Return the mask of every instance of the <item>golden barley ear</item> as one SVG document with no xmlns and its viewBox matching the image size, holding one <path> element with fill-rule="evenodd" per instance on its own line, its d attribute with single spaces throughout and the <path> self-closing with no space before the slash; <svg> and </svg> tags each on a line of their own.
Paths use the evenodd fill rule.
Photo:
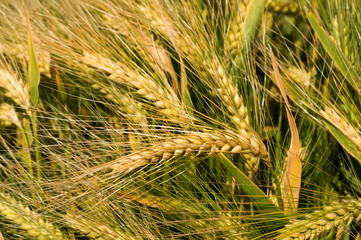
<svg viewBox="0 0 361 240">
<path fill-rule="evenodd" d="M 6 65 L 2 65 L 1 67 L 0 65 L 0 87 L 4 88 L 6 91 L 5 96 L 6 96 L 12 99 L 13 101 L 26 110 L 29 110 L 31 105 L 30 102 L 30 97 L 29 93 L 28 84 L 26 83 L 14 73 L 9 71 L 10 67 Z"/>
<path fill-rule="evenodd" d="M 195 133 L 192 135 L 186 135 L 168 140 L 164 142 L 154 144 L 150 147 L 146 149 L 129 155 L 114 161 L 110 164 L 106 164 L 112 168 L 114 172 L 126 172 L 146 165 L 150 163 L 155 163 L 170 160 L 170 161 L 183 156 L 193 155 L 198 156 L 210 155 L 217 152 L 234 154 L 238 153 L 263 159 L 267 162 L 269 162 L 269 156 L 264 145 L 260 145 L 257 140 L 246 135 L 243 136 L 238 134 L 231 135 L 227 135 L 220 133 Z"/>
<path fill-rule="evenodd" d="M 188 118 L 185 111 L 180 104 L 178 99 L 174 93 L 168 89 L 162 86 L 149 76 L 138 73 L 138 72 L 125 67 L 124 65 L 119 65 L 110 59 L 101 56 L 97 54 L 88 52 L 84 52 L 84 55 L 82 59 L 84 63 L 110 73 L 109 79 L 113 80 L 114 82 L 121 83 L 125 83 L 137 90 L 136 93 L 144 97 L 150 101 L 154 103 L 154 105 L 158 107 L 164 115 L 174 118 L 186 119 Z"/>
</svg>

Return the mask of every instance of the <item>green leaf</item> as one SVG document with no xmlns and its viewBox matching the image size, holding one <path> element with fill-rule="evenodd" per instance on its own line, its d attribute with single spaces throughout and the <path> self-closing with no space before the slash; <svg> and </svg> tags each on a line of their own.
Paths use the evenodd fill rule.
<svg viewBox="0 0 361 240">
<path fill-rule="evenodd" d="M 250 49 L 258 31 L 260 24 L 261 26 L 262 17 L 264 10 L 265 0 L 252 0 L 249 4 L 247 10 L 244 24 L 243 28 L 243 32 L 241 40 L 241 42 L 243 50 L 245 50 Z"/>
<path fill-rule="evenodd" d="M 358 160 L 361 165 L 361 153 L 358 149 L 354 142 L 353 142 L 338 129 L 334 126 L 326 121 L 325 122 L 326 126 L 329 130 L 331 133 L 336 139 L 343 147 L 348 153 Z"/>
<path fill-rule="evenodd" d="M 343 54 L 338 48 L 331 38 L 327 33 L 321 26 L 316 18 L 311 12 L 307 13 L 307 18 L 320 41 L 323 47 L 324 47 L 328 54 L 331 58 L 336 66 L 345 78 L 351 85 L 351 86 L 357 90 L 358 90 L 358 88 L 355 81 L 358 77 L 356 72 L 352 67 L 345 56 Z"/>
<path fill-rule="evenodd" d="M 30 91 L 30 98 L 33 105 L 33 106 L 37 106 L 38 101 L 39 97 L 39 93 L 38 86 L 40 82 L 40 74 L 36 58 L 35 53 L 32 36 L 31 33 L 30 21 L 28 16 L 27 15 L 28 35 L 29 55 L 29 72 L 28 70 L 29 76 L 28 76 Z"/>
<path fill-rule="evenodd" d="M 265 217 L 270 218 L 270 214 L 279 220 L 284 217 L 283 213 L 279 209 L 261 189 L 251 180 L 239 169 L 223 154 L 219 152 L 220 159 L 229 172 L 231 173 L 242 189 L 247 195 L 255 205 L 256 207 Z"/>
</svg>

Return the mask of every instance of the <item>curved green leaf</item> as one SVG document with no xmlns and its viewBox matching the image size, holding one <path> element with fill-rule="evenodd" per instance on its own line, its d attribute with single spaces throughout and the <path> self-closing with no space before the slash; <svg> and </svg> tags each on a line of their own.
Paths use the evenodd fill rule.
<svg viewBox="0 0 361 240">
<path fill-rule="evenodd" d="M 279 209 L 261 189 L 251 180 L 238 168 L 223 154 L 219 152 L 220 159 L 223 164 L 232 175 L 239 184 L 239 185 L 255 205 L 256 208 L 265 215 L 268 219 L 271 218 L 270 213 L 274 217 L 278 219 L 285 218 L 283 214 Z"/>
<path fill-rule="evenodd" d="M 357 90 L 358 90 L 358 87 L 355 81 L 358 77 L 356 72 L 350 64 L 347 59 L 332 40 L 330 36 L 327 33 L 321 26 L 316 18 L 313 14 L 309 12 L 307 15 L 308 20 L 320 41 L 327 52 L 335 64 L 336 66 L 345 78 L 351 85 L 351 86 Z"/>
<path fill-rule="evenodd" d="M 330 132 L 343 147 L 347 152 L 358 160 L 361 165 L 361 153 L 358 149 L 354 142 L 353 142 L 338 129 L 334 126 L 326 121 L 325 120 L 325 124 L 327 128 L 328 128 Z"/>
<path fill-rule="evenodd" d="M 30 98 L 33 105 L 33 106 L 37 106 L 38 101 L 39 97 L 39 93 L 38 86 L 40 82 L 40 74 L 36 58 L 35 53 L 32 36 L 29 17 L 27 15 L 28 35 L 29 55 L 29 70 L 28 72 L 29 76 L 28 76 L 30 91 Z"/>
</svg>

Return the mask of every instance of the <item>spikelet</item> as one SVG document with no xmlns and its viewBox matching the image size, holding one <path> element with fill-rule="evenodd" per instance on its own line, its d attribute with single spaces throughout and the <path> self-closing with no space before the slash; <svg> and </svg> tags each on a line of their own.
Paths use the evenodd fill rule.
<svg viewBox="0 0 361 240">
<path fill-rule="evenodd" d="M 41 218 L 36 212 L 31 210 L 29 207 L 25 207 L 20 203 L 10 196 L 0 192 L 0 214 L 7 219 L 12 222 L 19 225 L 21 229 L 25 230 L 29 236 L 38 239 L 52 239 L 57 240 L 64 239 L 68 239 L 58 228 L 51 223 Z"/>
<path fill-rule="evenodd" d="M 7 126 L 11 126 L 9 125 L 13 124 L 17 126 L 20 127 L 21 125 L 15 110 L 14 106 L 10 105 L 6 103 L 2 103 L 0 106 L 0 125 Z"/>
<path fill-rule="evenodd" d="M 20 78 L 16 77 L 16 75 L 2 68 L 0 68 L 0 87 L 4 88 L 6 91 L 5 96 L 6 96 L 10 98 L 16 103 L 26 110 L 29 110 L 31 105 L 30 104 L 30 99 L 29 94 L 28 85 L 25 83 Z"/>
<path fill-rule="evenodd" d="M 238 134 L 232 137 L 221 133 L 217 134 L 215 133 L 211 134 L 205 133 L 197 133 L 174 138 L 173 138 L 164 142 L 154 144 L 148 148 L 129 155 L 117 160 L 111 164 L 111 168 L 116 172 L 126 172 L 146 165 L 150 163 L 154 163 L 178 158 L 178 157 L 191 155 L 202 156 L 206 156 L 218 152 L 235 154 L 238 153 L 254 156 L 256 158 L 262 158 L 268 163 L 269 159 L 267 151 L 264 145 L 259 143 L 257 140 L 247 135 L 240 135 Z"/>
<path fill-rule="evenodd" d="M 323 207 L 323 210 L 314 212 L 306 215 L 304 220 L 295 220 L 290 224 L 280 231 L 282 232 L 276 239 L 290 240 L 292 239 L 296 240 L 307 239 L 318 239 L 325 234 L 329 233 L 335 229 L 339 228 L 344 225 L 346 226 L 350 225 L 352 221 L 356 220 L 358 222 L 361 218 L 361 200 L 344 200 L 341 202 L 333 202 L 332 204 Z"/>
<path fill-rule="evenodd" d="M 344 135 L 348 136 L 351 141 L 354 142 L 356 147 L 361 151 L 361 136 L 359 130 L 350 124 L 343 118 L 338 115 L 335 110 L 332 109 L 328 107 L 325 107 L 325 111 L 321 111 L 322 116 L 324 117 L 331 123 L 341 131 Z"/>
</svg>

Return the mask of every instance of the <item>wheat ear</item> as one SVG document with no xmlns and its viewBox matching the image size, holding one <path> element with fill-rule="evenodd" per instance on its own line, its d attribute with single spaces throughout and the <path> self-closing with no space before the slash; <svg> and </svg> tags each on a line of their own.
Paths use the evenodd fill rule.
<svg viewBox="0 0 361 240">
<path fill-rule="evenodd" d="M 264 145 L 259 143 L 256 138 L 251 138 L 247 135 L 236 135 L 232 137 L 221 133 L 217 134 L 199 133 L 195 133 L 189 135 L 173 138 L 164 142 L 154 144 L 150 147 L 144 150 L 142 150 L 124 157 L 114 162 L 110 167 L 116 172 L 126 172 L 146 165 L 150 163 L 155 163 L 193 154 L 198 156 L 201 155 L 209 155 L 220 152 L 225 153 L 231 153 L 233 154 L 238 153 L 251 155 L 257 158 L 259 157 L 263 159 L 268 163 L 269 159 L 267 151 Z"/>
<path fill-rule="evenodd" d="M 29 236 L 38 239 L 52 239 L 56 240 L 63 239 L 68 239 L 58 228 L 51 223 L 43 219 L 34 211 L 33 211 L 28 207 L 24 207 L 21 203 L 17 201 L 13 198 L 6 194 L 0 192 L 0 212 L 2 216 L 14 223 L 19 225 L 21 229 L 25 230 Z"/>
<path fill-rule="evenodd" d="M 181 203 L 176 201 L 172 199 L 166 199 L 145 193 L 134 193 L 127 191 L 118 191 L 117 194 L 118 194 L 120 198 L 124 199 L 124 201 L 133 201 L 140 204 L 144 205 L 148 207 L 157 208 L 166 211 L 174 210 L 173 206 L 178 205 L 178 207 Z M 185 210 L 189 210 L 187 209 L 182 209 Z"/>
<path fill-rule="evenodd" d="M 240 48 L 241 44 L 241 40 L 243 28 L 243 25 L 247 10 L 247 6 L 249 2 L 248 0 L 246 1 L 240 1 L 236 7 L 238 7 L 238 11 L 231 22 L 228 29 L 227 33 L 225 37 L 225 50 L 227 55 L 232 57 L 237 53 Z M 292 14 L 299 12 L 299 5 L 290 1 L 271 0 L 267 0 L 266 4 L 267 8 L 271 12 L 275 13 Z"/>
<path fill-rule="evenodd" d="M 306 88 L 306 89 L 310 87 L 311 85 L 311 79 L 312 75 L 310 71 L 307 71 L 305 70 L 295 66 L 292 66 L 285 69 L 285 71 L 286 76 L 287 76 L 293 81 L 300 84 Z"/>
<path fill-rule="evenodd" d="M 343 45 L 343 43 L 346 43 L 350 41 L 350 37 L 349 34 L 346 34 L 349 32 L 349 28 L 348 30 L 344 24 L 342 31 L 340 31 L 339 21 L 344 22 L 345 20 L 344 16 L 340 15 L 341 16 L 336 16 L 332 19 L 331 24 L 332 24 L 333 34 L 329 36 L 337 43 L 337 45 L 341 48 Z M 355 56 L 354 51 L 351 51 L 350 53 L 350 48 L 346 47 L 348 45 L 345 45 L 342 49 L 343 54 L 348 58 L 346 59 L 354 59 Z M 341 21 L 340 19 L 341 17 Z"/>
<path fill-rule="evenodd" d="M 143 14 L 150 26 L 160 32 L 165 36 L 169 38 L 176 48 L 180 49 L 185 56 L 192 62 L 199 62 L 199 57 L 196 53 L 198 52 L 191 40 L 188 34 L 180 33 L 173 28 L 169 20 L 168 24 L 164 22 L 163 18 L 153 9 L 148 6 L 139 6 L 138 8 L 140 13 Z"/>
<path fill-rule="evenodd" d="M 239 95 L 237 87 L 233 83 L 231 78 L 227 75 L 225 70 L 221 64 L 216 60 L 212 60 L 211 65 L 212 69 L 207 69 L 215 80 L 216 78 L 217 90 L 225 100 L 227 108 L 232 115 L 232 118 L 241 129 L 246 129 L 247 127 L 244 121 L 248 122 L 247 112 L 247 108 L 244 106 L 242 97 Z M 174 37 L 179 47 L 192 62 L 199 62 L 200 60 L 198 55 L 194 55 L 195 50 L 185 41 L 177 34 L 173 32 Z M 140 11 L 149 19 L 152 25 L 163 32 L 167 32 L 165 25 L 161 18 L 153 13 L 154 12 L 144 7 L 139 7 Z M 239 46 L 239 41 L 237 43 Z M 187 36 L 183 36 L 183 38 Z"/>
<path fill-rule="evenodd" d="M 244 106 L 242 97 L 239 95 L 237 87 L 233 83 L 231 78 L 227 76 L 226 72 L 221 64 L 215 60 L 211 64 L 212 69 L 207 69 L 215 80 L 216 78 L 217 90 L 221 95 L 225 101 L 227 108 L 232 115 L 232 118 L 240 129 L 246 129 L 247 127 L 245 123 L 248 121 L 247 112 L 247 108 Z M 200 62 L 199 56 L 194 54 L 197 50 L 188 43 L 192 42 L 183 40 L 188 36 L 186 35 L 180 36 L 174 31 L 172 31 L 173 36 L 178 46 L 191 62 Z M 167 32 L 166 27 L 162 19 L 158 16 L 151 10 L 145 7 L 139 7 L 141 13 L 145 15 L 146 19 L 149 19 L 151 25 L 165 33 Z M 239 45 L 239 41 L 230 43 L 237 47 Z M 238 22 L 233 26 L 238 28 L 242 25 Z M 234 30 L 238 33 L 234 33 L 240 38 L 240 30 Z M 246 7 L 242 1 L 241 5 L 244 12 Z M 233 34 L 230 34 L 232 39 Z"/>
<path fill-rule="evenodd" d="M 244 104 L 242 96 L 239 94 L 238 89 L 233 83 L 231 78 L 226 74 L 225 70 L 221 64 L 212 64 L 217 67 L 216 70 L 209 69 L 216 81 L 215 81 L 218 87 L 217 91 L 220 93 L 223 99 L 228 110 L 232 116 L 232 118 L 236 125 L 239 130 L 246 130 L 248 127 L 248 118 L 247 109 Z"/>
<path fill-rule="evenodd" d="M 292 239 L 298 240 L 305 239 L 317 239 L 324 234 L 329 233 L 332 229 L 341 227 L 343 225 L 350 225 L 352 221 L 356 220 L 358 222 L 361 218 L 361 200 L 344 200 L 341 202 L 334 202 L 328 206 L 324 206 L 322 210 L 316 211 L 310 214 L 305 215 L 306 219 L 302 220 L 296 220 L 282 229 L 282 233 L 275 239 L 291 240 Z"/>
</svg>

